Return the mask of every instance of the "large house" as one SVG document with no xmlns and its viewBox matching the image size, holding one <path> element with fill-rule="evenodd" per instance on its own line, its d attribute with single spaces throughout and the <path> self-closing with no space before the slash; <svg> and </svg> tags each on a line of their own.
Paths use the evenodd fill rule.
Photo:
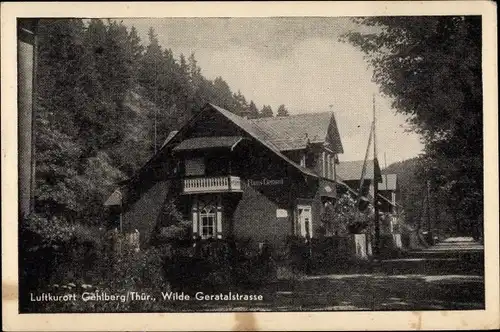
<svg viewBox="0 0 500 332">
<path fill-rule="evenodd" d="M 320 215 L 326 201 L 334 201 L 337 194 L 335 179 L 337 156 L 343 149 L 334 115 L 330 112 L 324 113 L 313 113 L 257 119 L 246 119 L 214 105 L 208 104 L 183 127 L 170 134 L 159 151 L 138 172 L 111 195 L 105 204 L 118 213 L 125 231 L 139 230 L 142 244 L 147 243 L 160 224 L 165 203 L 173 199 L 184 218 L 191 221 L 193 236 L 203 239 L 215 238 L 222 239 L 226 238 L 247 239 L 256 245 L 265 241 L 274 246 L 282 246 L 289 236 L 315 237 L 320 226 Z"/>
</svg>

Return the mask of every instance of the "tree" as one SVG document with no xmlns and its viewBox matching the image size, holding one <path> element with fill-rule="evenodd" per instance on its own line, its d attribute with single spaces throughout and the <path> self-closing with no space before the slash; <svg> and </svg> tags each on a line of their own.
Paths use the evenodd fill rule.
<svg viewBox="0 0 500 332">
<path fill-rule="evenodd" d="M 273 117 L 273 112 L 271 106 L 267 105 L 264 105 L 260 113 L 260 117 Z"/>
<path fill-rule="evenodd" d="M 79 19 L 40 19 L 38 44 L 37 101 L 35 106 L 36 164 L 36 179 L 35 200 L 36 212 L 47 217 L 53 216 L 73 222 L 100 223 L 104 217 L 102 203 L 118 181 L 135 173 L 153 153 L 153 131 L 156 126 L 157 147 L 161 144 L 170 131 L 177 129 L 208 101 L 236 112 L 248 109 L 245 97 L 239 92 L 235 95 L 221 76 L 212 81 L 203 76 L 193 53 L 187 59 L 181 54 L 179 59 L 175 59 L 170 49 L 163 49 L 154 30 L 149 29 L 147 46 L 144 48 L 135 28 L 127 29 L 122 23 L 115 20 L 92 19 L 86 22 Z M 258 114 L 255 104 L 251 103 L 254 114 Z"/>
<path fill-rule="evenodd" d="M 149 43 L 146 48 L 144 55 L 142 58 L 141 68 L 139 76 L 139 83 L 142 85 L 151 93 L 148 97 L 153 100 L 156 100 L 157 98 L 159 83 L 159 77 L 158 73 L 162 65 L 163 56 L 161 47 L 158 40 L 157 36 L 153 28 L 150 28 L 148 32 Z"/>
<path fill-rule="evenodd" d="M 425 144 L 425 177 L 431 181 L 433 192 L 441 191 L 447 198 L 450 209 L 456 211 L 456 221 L 464 220 L 473 221 L 466 225 L 456 225 L 459 233 L 470 233 L 482 225 L 482 192 L 483 188 L 482 151 L 482 82 L 481 59 L 481 16 L 434 16 L 418 17 L 378 17 L 356 19 L 358 23 L 372 28 L 373 32 L 368 33 L 350 32 L 342 38 L 360 48 L 365 54 L 374 71 L 373 79 L 380 87 L 382 93 L 393 99 L 392 107 L 406 116 L 414 131 L 420 134 Z"/>
<path fill-rule="evenodd" d="M 137 83 L 140 67 L 140 61 L 142 57 L 144 51 L 144 47 L 142 45 L 136 29 L 133 25 L 128 36 L 127 48 L 127 52 L 132 65 L 132 79 L 135 81 L 132 83 Z"/>
<path fill-rule="evenodd" d="M 254 102 L 252 101 L 251 101 L 248 107 L 247 114 L 248 112 L 248 118 L 252 119 L 257 118 L 259 117 L 259 113 L 257 108 Z"/>
<path fill-rule="evenodd" d="M 281 104 L 278 108 L 277 112 L 277 116 L 288 116 L 289 114 L 287 109 L 286 109 L 284 104 Z"/>
</svg>

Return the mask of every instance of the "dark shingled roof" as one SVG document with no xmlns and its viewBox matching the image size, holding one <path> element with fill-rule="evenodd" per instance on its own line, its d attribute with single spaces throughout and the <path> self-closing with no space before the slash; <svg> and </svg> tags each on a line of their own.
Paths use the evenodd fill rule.
<svg viewBox="0 0 500 332">
<path fill-rule="evenodd" d="M 311 113 L 255 119 L 251 120 L 255 123 L 264 131 L 266 135 L 265 139 L 273 144 L 281 151 L 286 151 L 300 149 L 304 149 L 308 143 L 317 143 L 324 144 L 336 153 L 343 153 L 343 149 L 333 112 L 325 112 L 321 113 Z"/>
<path fill-rule="evenodd" d="M 338 176 L 342 179 L 347 181 L 352 180 L 360 180 L 363 166 L 363 160 L 358 160 L 356 161 L 344 161 L 339 163 L 336 167 L 336 172 Z M 373 160 L 367 160 L 366 167 L 365 179 L 373 179 L 374 175 Z"/>
<path fill-rule="evenodd" d="M 239 143 L 243 138 L 239 136 L 218 136 L 214 137 L 198 137 L 187 139 L 183 141 L 174 148 L 173 151 L 190 150 L 194 150 L 210 148 L 226 148 L 231 149 Z"/>
<path fill-rule="evenodd" d="M 391 190 L 395 191 L 397 186 L 397 174 L 382 174 L 382 183 L 379 183 L 378 185 L 378 189 L 381 190 Z"/>
</svg>

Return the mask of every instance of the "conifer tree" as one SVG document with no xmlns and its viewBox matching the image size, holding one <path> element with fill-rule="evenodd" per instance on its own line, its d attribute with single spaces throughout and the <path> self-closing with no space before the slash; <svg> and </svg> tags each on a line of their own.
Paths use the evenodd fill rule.
<svg viewBox="0 0 500 332">
<path fill-rule="evenodd" d="M 254 102 L 252 101 L 251 100 L 247 110 L 248 114 L 248 118 L 254 119 L 252 118 L 258 118 L 259 116 L 259 112 Z"/>
<path fill-rule="evenodd" d="M 287 109 L 286 109 L 284 104 L 281 104 L 278 108 L 277 112 L 277 116 L 288 116 L 289 114 Z"/>
<path fill-rule="evenodd" d="M 273 113 L 272 109 L 270 105 L 264 105 L 260 113 L 260 117 L 273 117 Z"/>
</svg>

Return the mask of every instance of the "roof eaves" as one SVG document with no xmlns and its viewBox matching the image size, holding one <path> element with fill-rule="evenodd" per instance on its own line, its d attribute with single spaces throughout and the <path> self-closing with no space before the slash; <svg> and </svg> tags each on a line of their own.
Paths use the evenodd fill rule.
<svg viewBox="0 0 500 332">
<path fill-rule="evenodd" d="M 395 204 L 392 204 L 394 203 L 382 195 L 380 194 L 378 194 L 378 197 L 381 198 L 393 206 L 395 206 Z"/>
</svg>

